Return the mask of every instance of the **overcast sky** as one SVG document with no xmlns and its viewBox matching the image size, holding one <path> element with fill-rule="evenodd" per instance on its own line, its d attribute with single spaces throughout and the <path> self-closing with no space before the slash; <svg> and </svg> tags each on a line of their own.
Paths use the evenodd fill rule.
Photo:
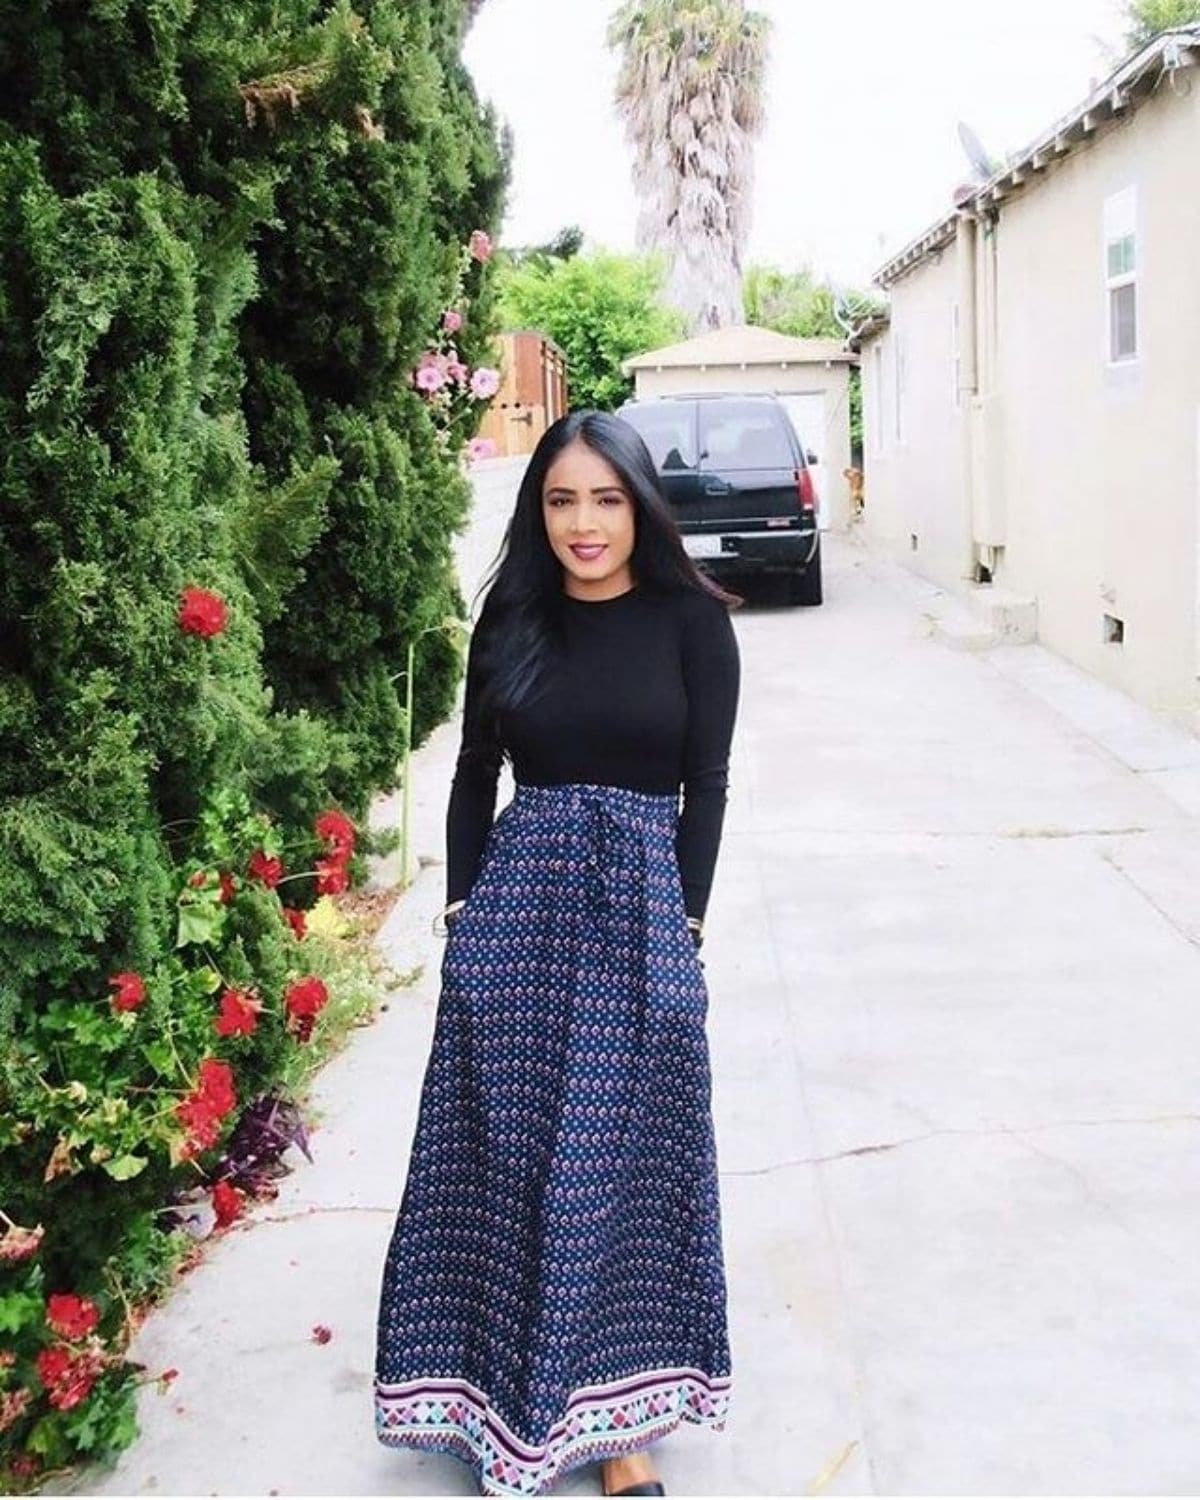
<svg viewBox="0 0 1200 1500">
<path fill-rule="evenodd" d="M 773 22 L 766 83 L 766 121 L 757 143 L 754 212 L 747 260 L 793 269 L 803 264 L 847 282 L 864 285 L 881 262 L 950 208 L 952 187 L 970 174 L 955 127 L 964 118 L 994 158 L 1018 149 L 1078 102 L 1112 67 L 1100 44 L 1115 44 L 1122 31 L 1119 0 L 1006 0 L 990 5 L 928 0 L 752 0 Z M 633 251 L 635 218 L 628 146 L 612 103 L 617 60 L 603 39 L 616 0 L 488 0 L 467 39 L 465 56 L 481 96 L 491 100 L 515 133 L 515 158 L 502 240 L 512 244 L 546 241 L 571 222 L 579 224 L 592 244 Z"/>
</svg>

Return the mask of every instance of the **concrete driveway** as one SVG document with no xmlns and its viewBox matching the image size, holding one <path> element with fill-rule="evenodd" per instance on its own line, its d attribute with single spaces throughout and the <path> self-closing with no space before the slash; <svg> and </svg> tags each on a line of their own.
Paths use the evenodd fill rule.
<svg viewBox="0 0 1200 1500">
<path fill-rule="evenodd" d="M 825 537 L 826 604 L 812 611 L 753 601 L 736 614 L 744 682 L 726 831 L 709 913 L 705 952 L 734 1366 L 733 1412 L 723 1434 L 683 1427 L 656 1449 L 667 1490 L 675 1495 L 1196 1493 L 1200 1488 L 1200 1194 L 1200 745 L 1034 645 L 958 652 L 930 633 L 938 592 L 841 537 Z M 370 1393 L 378 1279 L 402 1185 L 434 1014 L 440 945 L 428 927 L 443 898 L 442 823 L 459 730 L 444 724 L 418 755 L 413 798 L 424 871 L 381 935 L 393 963 L 424 972 L 320 1079 L 314 1168 L 301 1160 L 276 1201 L 223 1239 L 140 1335 L 136 1357 L 182 1372 L 167 1397 L 143 1391 L 143 1436 L 111 1477 L 81 1487 L 82 1493 L 474 1494 L 467 1468 L 452 1458 L 382 1449 L 372 1435 Z M 514 467 L 481 470 L 479 526 L 463 542 L 463 581 L 477 579 L 511 505 Z M 559 1493 L 597 1493 L 590 1466 L 563 1480 Z M 309 1337 L 318 1322 L 334 1331 L 323 1346 Z"/>
</svg>

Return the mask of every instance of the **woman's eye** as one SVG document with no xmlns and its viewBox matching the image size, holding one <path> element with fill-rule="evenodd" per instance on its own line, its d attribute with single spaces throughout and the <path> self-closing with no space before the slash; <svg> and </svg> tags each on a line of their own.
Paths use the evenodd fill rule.
<svg viewBox="0 0 1200 1500">
<path fill-rule="evenodd" d="M 562 505 L 571 503 L 571 497 L 555 495 L 547 500 L 547 505 L 552 508 L 556 508 Z M 618 494 L 609 494 L 600 497 L 601 501 L 608 504 L 619 505 L 624 504 L 625 496 Z"/>
</svg>

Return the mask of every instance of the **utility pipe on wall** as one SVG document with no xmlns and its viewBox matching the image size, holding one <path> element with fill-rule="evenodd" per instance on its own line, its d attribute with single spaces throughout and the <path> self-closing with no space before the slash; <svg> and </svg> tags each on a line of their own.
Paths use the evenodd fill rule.
<svg viewBox="0 0 1200 1500">
<path fill-rule="evenodd" d="M 958 392 L 960 435 L 960 466 L 962 489 L 962 552 L 961 575 L 968 579 L 975 579 L 974 510 L 975 466 L 973 449 L 975 424 L 974 405 L 978 395 L 978 347 L 976 266 L 978 223 L 973 213 L 963 209 L 958 215 L 955 228 L 958 325 Z"/>
</svg>

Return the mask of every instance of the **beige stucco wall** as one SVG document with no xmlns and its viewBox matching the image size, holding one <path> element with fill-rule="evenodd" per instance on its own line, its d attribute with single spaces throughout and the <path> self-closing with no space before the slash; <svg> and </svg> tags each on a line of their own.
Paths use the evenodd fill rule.
<svg viewBox="0 0 1200 1500">
<path fill-rule="evenodd" d="M 685 367 L 635 370 L 635 391 L 638 398 L 698 391 L 750 391 L 783 394 L 823 394 L 825 399 L 825 441 L 811 444 L 819 458 L 818 474 L 830 528 L 844 531 L 850 520 L 849 488 L 842 472 L 850 465 L 849 366 L 844 362 L 789 364 L 786 369 L 776 365 Z"/>
<path fill-rule="evenodd" d="M 955 297 L 955 262 L 953 246 L 894 288 L 889 330 L 864 346 L 861 359 L 864 423 L 864 507 L 862 528 L 869 541 L 933 580 L 959 578 L 965 520 L 959 409 L 955 405 L 952 316 Z"/>
<path fill-rule="evenodd" d="M 863 349 L 868 533 L 892 551 L 914 517 L 932 534 L 907 561 L 948 585 L 970 575 L 971 542 L 999 542 L 993 582 L 1036 598 L 1041 641 L 1154 708 L 1181 712 L 1198 707 L 1198 515 L 1200 491 L 1200 86 L 1183 97 L 1163 87 L 1121 125 L 1053 167 L 1043 179 L 1003 202 L 994 232 L 977 241 L 976 272 L 981 388 L 978 399 L 953 406 L 951 319 L 956 298 L 955 245 L 893 285 L 893 328 L 880 339 L 885 374 L 897 337 L 906 344 L 906 373 L 914 393 L 909 442 L 889 451 L 886 436 L 875 463 L 880 416 L 873 344 Z M 1138 360 L 1109 365 L 1103 224 L 1105 199 L 1132 184 L 1137 191 Z M 975 477 L 971 510 L 948 489 L 955 466 Z M 1123 644 L 1104 641 L 1104 613 L 1124 620 Z"/>
</svg>

